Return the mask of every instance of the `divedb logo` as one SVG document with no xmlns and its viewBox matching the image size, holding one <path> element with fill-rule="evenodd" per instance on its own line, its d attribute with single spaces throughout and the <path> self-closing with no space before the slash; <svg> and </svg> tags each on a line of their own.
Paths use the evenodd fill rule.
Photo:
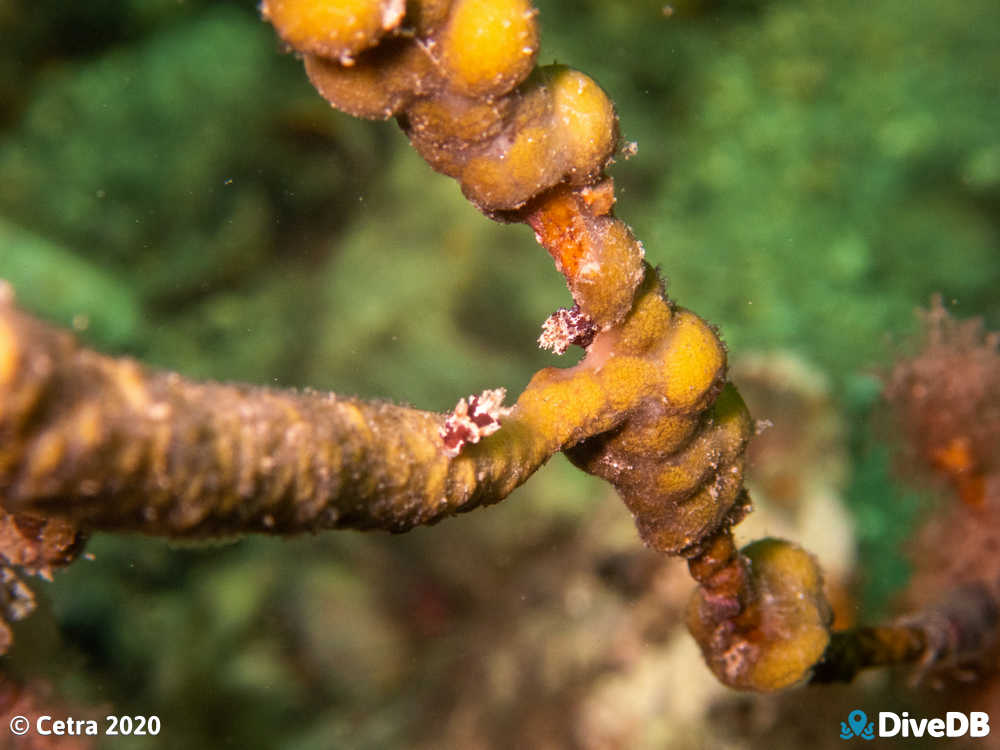
<svg viewBox="0 0 1000 750">
<path fill-rule="evenodd" d="M 983 738 L 990 734 L 989 715 L 984 712 L 947 712 L 944 718 L 938 717 L 929 718 L 925 717 L 917 718 L 910 717 L 909 713 L 879 712 L 876 732 L 876 722 L 870 721 L 864 711 L 856 709 L 849 713 L 846 722 L 841 722 L 840 738 L 846 740 L 857 738 L 870 741 L 876 737 L 889 738 L 897 737 L 910 738 L 953 738 L 958 737 Z"/>
</svg>

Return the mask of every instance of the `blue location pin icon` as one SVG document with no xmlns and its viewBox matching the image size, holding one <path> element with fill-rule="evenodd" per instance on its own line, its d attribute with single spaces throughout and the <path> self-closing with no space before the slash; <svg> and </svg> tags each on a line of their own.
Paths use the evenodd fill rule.
<svg viewBox="0 0 1000 750">
<path fill-rule="evenodd" d="M 848 716 L 848 722 L 855 735 L 856 736 L 860 737 L 867 723 L 867 716 L 862 710 L 853 710 Z"/>
</svg>

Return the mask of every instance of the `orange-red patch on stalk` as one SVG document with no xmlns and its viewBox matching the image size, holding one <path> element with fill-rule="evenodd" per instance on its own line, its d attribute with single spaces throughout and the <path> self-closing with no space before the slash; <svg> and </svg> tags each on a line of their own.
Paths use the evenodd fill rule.
<svg viewBox="0 0 1000 750">
<path fill-rule="evenodd" d="M 526 221 L 535 232 L 537 241 L 551 254 L 557 267 L 571 285 L 578 275 L 582 260 L 590 248 L 590 235 L 576 193 L 568 189 L 555 189 L 533 210 L 526 217 Z"/>
</svg>

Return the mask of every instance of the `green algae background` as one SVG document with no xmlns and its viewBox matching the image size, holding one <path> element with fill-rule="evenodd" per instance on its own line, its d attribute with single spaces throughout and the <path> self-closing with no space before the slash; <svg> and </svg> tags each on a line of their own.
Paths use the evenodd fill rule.
<svg viewBox="0 0 1000 750">
<path fill-rule="evenodd" d="M 77 4 L 0 0 L 0 271 L 26 308 L 77 331 L 90 345 L 197 377 L 334 390 L 445 411 L 462 395 L 502 385 L 516 394 L 538 367 L 559 362 L 533 345 L 543 319 L 570 299 L 559 276 L 525 227 L 494 225 L 463 201 L 456 185 L 423 165 L 391 123 L 362 123 L 328 109 L 249 3 L 136 1 Z M 861 547 L 858 600 L 866 618 L 884 612 L 906 576 L 899 549 L 921 500 L 892 475 L 889 437 L 878 429 L 878 374 L 917 327 L 913 311 L 939 292 L 954 314 L 1000 326 L 1000 12 L 996 0 L 847 2 L 682 2 L 672 7 L 638 0 L 567 2 L 541 1 L 542 62 L 565 62 L 597 78 L 617 104 L 624 135 L 639 151 L 611 168 L 619 188 L 618 208 L 668 278 L 671 296 L 719 326 L 733 354 L 787 349 L 825 374 L 850 431 L 851 479 L 848 497 Z M 456 645 L 488 647 L 497 630 L 461 631 L 493 599 L 529 597 L 552 570 L 523 563 L 590 520 L 608 490 L 558 459 L 505 504 L 403 537 L 340 534 L 290 541 L 256 539 L 192 550 L 134 538 L 96 538 L 89 547 L 96 560 L 79 562 L 36 591 L 47 604 L 19 628 L 9 670 L 48 681 L 79 704 L 111 704 L 119 713 L 160 714 L 165 728 L 158 739 L 107 741 L 108 747 L 407 747 L 433 740 L 443 709 L 433 701 L 453 671 Z"/>
</svg>

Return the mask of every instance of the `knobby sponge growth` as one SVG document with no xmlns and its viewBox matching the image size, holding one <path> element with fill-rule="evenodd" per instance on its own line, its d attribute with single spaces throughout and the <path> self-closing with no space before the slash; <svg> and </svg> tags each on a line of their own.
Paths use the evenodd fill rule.
<svg viewBox="0 0 1000 750">
<path fill-rule="evenodd" d="M 555 315 L 543 332 L 543 342 L 562 352 L 572 342 L 586 342 L 587 355 L 574 369 L 540 371 L 518 400 L 507 424 L 482 448 L 500 447 L 500 436 L 527 422 L 537 434 L 554 434 L 548 449 L 565 450 L 576 466 L 612 482 L 634 515 L 642 539 L 655 550 L 687 556 L 704 595 L 692 609 L 692 627 L 717 673 L 729 683 L 763 690 L 782 687 L 800 680 L 825 649 L 828 615 L 814 563 L 805 553 L 789 553 L 806 573 L 793 580 L 801 584 L 767 588 L 769 600 L 802 602 L 802 619 L 819 625 L 811 639 L 794 642 L 796 662 L 785 674 L 748 667 L 757 659 L 789 662 L 780 637 L 791 624 L 779 613 L 764 631 L 755 587 L 765 586 L 766 572 L 790 566 L 780 554 L 762 557 L 751 576 L 746 560 L 734 548 L 729 527 L 750 508 L 743 486 L 743 456 L 751 431 L 751 420 L 735 388 L 726 384 L 726 351 L 714 330 L 694 313 L 676 307 L 665 297 L 659 275 L 643 261 L 643 248 L 625 223 L 613 216 L 614 187 L 604 173 L 618 145 L 617 117 L 610 99 L 590 77 L 563 66 L 534 67 L 539 41 L 535 10 L 524 0 L 463 0 L 413 3 L 394 28 L 373 31 L 360 55 L 320 49 L 327 32 L 316 27 L 315 40 L 300 39 L 310 13 L 288 14 L 289 4 L 264 1 L 262 8 L 283 39 L 304 56 L 307 73 L 321 94 L 334 106 L 357 116 L 396 119 L 415 147 L 434 169 L 456 179 L 469 200 L 490 217 L 528 223 L 565 278 L 575 303 L 572 314 Z M 370 2 L 365 15 L 376 16 L 383 3 Z M 744 618 L 741 628 L 732 626 L 736 615 Z M 772 614 L 788 611 L 771 605 Z"/>
<path fill-rule="evenodd" d="M 643 246 L 614 214 L 614 184 L 604 173 L 618 145 L 617 117 L 610 99 L 589 76 L 562 66 L 535 67 L 539 43 L 536 10 L 525 0 L 341 0 L 263 0 L 262 12 L 288 46 L 302 55 L 311 82 L 334 107 L 364 118 L 394 118 L 432 168 L 456 179 L 469 200 L 492 219 L 527 223 L 566 279 L 575 307 L 552 316 L 541 339 L 556 352 L 580 344 L 587 353 L 575 367 L 540 370 L 509 410 L 496 390 L 462 400 L 452 416 L 322 394 L 192 382 L 81 348 L 69 337 L 17 311 L 9 291 L 0 295 L 0 495 L 13 528 L 22 529 L 3 553 L 11 564 L 34 542 L 31 531 L 59 522 L 63 544 L 48 565 L 68 562 L 90 530 L 130 530 L 173 537 L 199 537 L 251 532 L 283 534 L 343 527 L 400 531 L 504 498 L 556 452 L 564 451 L 579 468 L 612 482 L 633 514 L 643 542 L 662 553 L 683 556 L 700 587 L 689 609 L 689 625 L 713 671 L 729 686 L 771 691 L 804 681 L 824 659 L 853 659 L 836 677 L 847 678 L 864 665 L 892 661 L 875 648 L 859 654 L 850 635 L 830 651 L 829 615 L 819 570 L 809 553 L 787 542 L 769 539 L 738 552 L 730 529 L 751 507 L 743 482 L 744 453 L 753 425 L 739 394 L 726 378 L 726 350 L 710 324 L 666 298 L 659 274 L 643 260 Z"/>
</svg>

